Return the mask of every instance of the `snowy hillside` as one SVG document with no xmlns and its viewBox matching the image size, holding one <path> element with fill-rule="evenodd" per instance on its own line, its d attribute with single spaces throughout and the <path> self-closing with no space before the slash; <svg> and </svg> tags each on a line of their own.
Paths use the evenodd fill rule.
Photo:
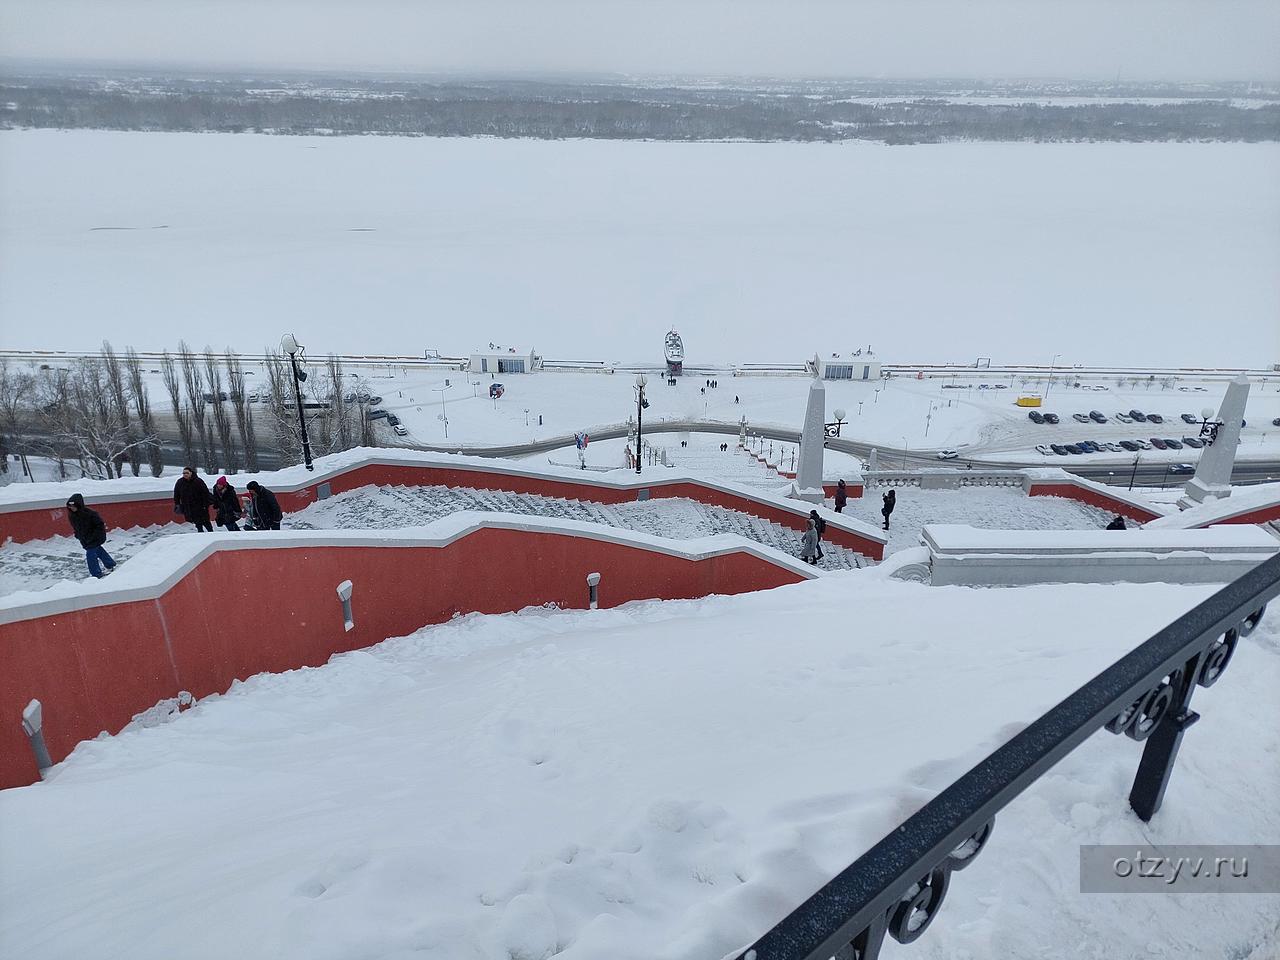
<svg viewBox="0 0 1280 960">
<path fill-rule="evenodd" d="M 335 659 L 326 667 L 256 677 L 177 716 L 156 709 L 120 736 L 82 744 L 45 784 L 0 792 L 0 901 L 23 908 L 0 910 L 0 953 L 6 956 L 312 960 L 407 956 L 496 960 L 716 960 L 751 940 L 974 762 L 1133 645 L 1211 592 L 1209 588 L 1064 586 L 982 591 L 897 584 L 858 574 L 735 598 L 643 603 L 598 613 L 533 611 L 498 617 L 471 616 Z M 938 921 L 918 944 L 885 951 L 886 957 L 1056 957 L 1069 944 L 1076 955 L 1116 958 L 1244 958 L 1273 925 L 1280 897 L 1086 897 L 1078 894 L 1077 845 L 1086 842 L 1236 841 L 1278 835 L 1280 768 L 1240 761 L 1241 749 L 1262 758 L 1280 751 L 1280 726 L 1259 722 L 1255 710 L 1280 683 L 1280 648 L 1274 615 L 1240 650 L 1223 684 L 1201 695 L 1202 720 L 1188 737 L 1162 813 L 1145 827 L 1124 801 L 1140 752 L 1129 740 L 1098 734 L 998 817 L 993 840 L 971 869 L 956 878 Z M 1078 630 L 1079 610 L 1108 629 Z"/>
</svg>

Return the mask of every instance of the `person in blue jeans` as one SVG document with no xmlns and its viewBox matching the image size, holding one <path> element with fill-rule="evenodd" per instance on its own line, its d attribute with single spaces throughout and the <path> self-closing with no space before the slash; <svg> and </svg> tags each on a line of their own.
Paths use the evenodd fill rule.
<svg viewBox="0 0 1280 960">
<path fill-rule="evenodd" d="M 86 552 L 86 560 L 90 574 L 96 578 L 102 578 L 114 570 L 116 563 L 105 550 L 106 530 L 104 521 L 97 512 L 85 506 L 83 496 L 77 493 L 72 495 L 67 502 L 68 515 L 74 535 Z M 106 568 L 104 573 L 102 566 Z"/>
</svg>

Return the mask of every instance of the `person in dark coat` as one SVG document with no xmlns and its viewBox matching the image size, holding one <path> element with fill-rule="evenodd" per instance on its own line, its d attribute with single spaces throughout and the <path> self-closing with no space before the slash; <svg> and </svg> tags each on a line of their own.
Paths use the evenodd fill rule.
<svg viewBox="0 0 1280 960">
<path fill-rule="evenodd" d="M 1120 515 L 1116 515 L 1112 521 L 1108 523 L 1105 529 L 1110 530 L 1123 530 L 1127 529 L 1124 517 Z"/>
<path fill-rule="evenodd" d="M 246 485 L 253 497 L 258 529 L 273 530 L 279 530 L 282 518 L 282 511 L 273 492 L 256 481 L 251 481 Z"/>
<path fill-rule="evenodd" d="M 825 531 L 825 521 L 818 513 L 816 509 L 810 511 L 810 520 L 813 524 L 818 536 L 818 540 L 816 545 L 817 553 L 817 559 L 821 560 L 824 554 L 821 548 L 821 539 Z"/>
<path fill-rule="evenodd" d="M 203 479 L 198 476 L 193 467 L 184 467 L 181 478 L 176 482 L 174 490 L 174 512 L 179 513 L 187 520 L 195 525 L 197 532 L 212 532 L 212 526 L 209 519 L 209 507 L 212 500 L 210 492 Z"/>
<path fill-rule="evenodd" d="M 888 530 L 890 523 L 890 517 L 896 505 L 896 490 L 890 489 L 883 497 L 882 515 L 884 519 L 883 529 Z"/>
<path fill-rule="evenodd" d="M 93 577 L 101 579 L 114 570 L 117 565 L 105 550 L 106 530 L 104 521 L 97 512 L 85 506 L 83 496 L 77 492 L 69 498 L 66 505 L 69 519 L 74 535 L 86 552 L 86 560 L 89 571 Z M 106 568 L 105 572 L 100 568 L 103 564 Z"/>
<path fill-rule="evenodd" d="M 216 513 L 215 520 L 217 525 L 226 528 L 227 532 L 239 531 L 238 521 L 243 515 L 243 510 L 235 490 L 225 476 L 219 476 L 215 483 L 212 495 L 214 508 Z"/>
<path fill-rule="evenodd" d="M 844 479 L 838 480 L 834 501 L 834 506 L 835 512 L 840 513 L 842 512 L 847 503 L 847 489 Z"/>
</svg>

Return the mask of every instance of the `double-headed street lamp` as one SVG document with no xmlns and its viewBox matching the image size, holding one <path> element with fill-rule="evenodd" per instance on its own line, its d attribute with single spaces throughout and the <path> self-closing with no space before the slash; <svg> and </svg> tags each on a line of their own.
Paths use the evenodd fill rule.
<svg viewBox="0 0 1280 960">
<path fill-rule="evenodd" d="M 642 455 L 643 447 L 642 424 L 642 411 L 650 405 L 645 397 L 645 388 L 647 384 L 647 378 L 642 374 L 637 374 L 635 381 L 635 387 L 637 402 L 637 421 L 636 440 L 637 444 L 636 469 L 637 474 L 642 473 Z"/>
<path fill-rule="evenodd" d="M 1061 352 L 1054 355 L 1049 368 L 1048 377 L 1044 396 L 1047 400 L 1052 384 L 1052 377 L 1056 360 L 1062 356 Z"/>
<path fill-rule="evenodd" d="M 304 414 L 300 384 L 307 379 L 307 372 L 299 368 L 298 359 L 300 355 L 305 358 L 304 347 L 297 342 L 296 337 L 292 334 L 286 334 L 282 337 L 281 344 L 282 350 L 290 356 L 292 370 L 295 387 L 295 393 L 305 467 L 309 471 L 314 470 Z"/>
</svg>

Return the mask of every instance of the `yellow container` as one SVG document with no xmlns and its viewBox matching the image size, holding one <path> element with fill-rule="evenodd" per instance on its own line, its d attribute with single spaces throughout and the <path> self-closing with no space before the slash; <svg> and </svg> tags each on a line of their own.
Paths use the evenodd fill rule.
<svg viewBox="0 0 1280 960">
<path fill-rule="evenodd" d="M 1016 400 L 1016 404 L 1021 407 L 1040 407 L 1042 403 L 1042 398 L 1038 395 L 1028 395 L 1026 396 L 1021 396 Z"/>
</svg>

